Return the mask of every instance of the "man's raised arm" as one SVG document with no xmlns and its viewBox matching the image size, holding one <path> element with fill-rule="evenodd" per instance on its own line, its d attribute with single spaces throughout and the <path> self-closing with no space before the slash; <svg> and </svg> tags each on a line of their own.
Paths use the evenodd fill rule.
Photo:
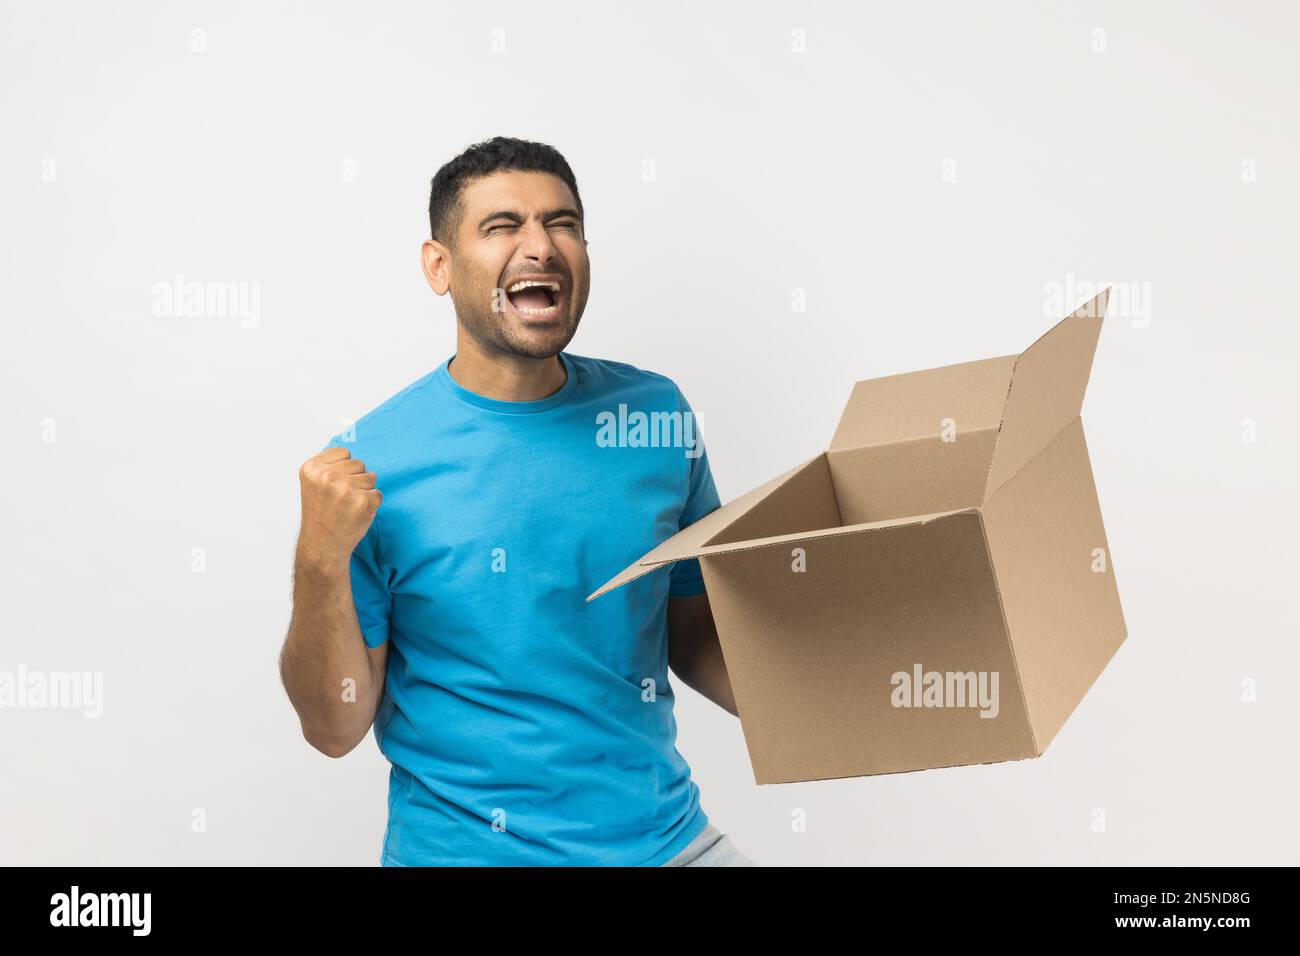
<svg viewBox="0 0 1300 956">
<path fill-rule="evenodd" d="M 280 658 L 281 679 L 301 722 L 303 735 L 312 746 L 331 757 L 340 757 L 354 749 L 371 727 L 383 694 L 388 642 L 370 649 L 363 639 L 352 595 L 350 564 L 352 552 L 371 525 L 382 499 L 374 473 L 366 471 L 363 461 L 352 459 L 347 449 L 331 447 L 310 458 L 301 468 L 302 520 L 295 556 L 292 618 Z"/>
</svg>

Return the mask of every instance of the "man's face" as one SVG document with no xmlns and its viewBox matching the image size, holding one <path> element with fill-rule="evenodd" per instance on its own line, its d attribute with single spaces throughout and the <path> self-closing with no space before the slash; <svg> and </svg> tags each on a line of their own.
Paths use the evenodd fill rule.
<svg viewBox="0 0 1300 956">
<path fill-rule="evenodd" d="M 458 319 L 484 348 L 540 359 L 550 358 L 566 347 L 576 332 L 587 301 L 590 281 L 586 239 L 572 191 L 559 177 L 543 172 L 500 171 L 465 185 L 461 194 L 465 212 L 458 227 L 456 248 L 449 255 L 447 276 Z"/>
</svg>

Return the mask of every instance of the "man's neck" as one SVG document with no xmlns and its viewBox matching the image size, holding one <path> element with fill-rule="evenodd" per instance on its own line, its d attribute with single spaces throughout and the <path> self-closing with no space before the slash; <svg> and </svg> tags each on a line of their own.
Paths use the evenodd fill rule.
<svg viewBox="0 0 1300 956">
<path fill-rule="evenodd" d="M 484 397 L 502 401 L 533 401 L 543 399 L 561 389 L 566 381 L 566 372 L 558 356 L 541 359 L 484 350 L 469 336 L 458 330 L 456 353 L 447 371 L 459 386 Z"/>
</svg>

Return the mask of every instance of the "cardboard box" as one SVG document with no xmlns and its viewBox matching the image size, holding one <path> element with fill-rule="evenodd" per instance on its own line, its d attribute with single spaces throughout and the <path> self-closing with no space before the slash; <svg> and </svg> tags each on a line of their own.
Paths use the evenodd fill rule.
<svg viewBox="0 0 1300 956">
<path fill-rule="evenodd" d="M 1023 759 L 1042 755 L 1127 635 L 1080 416 L 1109 290 L 1104 291 L 1021 353 L 857 382 L 827 450 L 719 509 L 657 546 L 588 597 L 592 599 L 673 561 L 699 557 L 757 784 L 794 782 Z"/>
</svg>

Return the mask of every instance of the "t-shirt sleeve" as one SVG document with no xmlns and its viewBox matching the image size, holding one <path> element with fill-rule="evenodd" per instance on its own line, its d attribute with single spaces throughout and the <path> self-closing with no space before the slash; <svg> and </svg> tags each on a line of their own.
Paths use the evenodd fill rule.
<svg viewBox="0 0 1300 956">
<path fill-rule="evenodd" d="M 703 440 L 692 410 L 684 397 L 679 393 L 679 401 L 684 415 L 691 415 L 692 434 L 696 443 L 693 449 L 688 449 L 691 453 L 700 452 L 697 456 L 690 458 L 687 498 L 679 520 L 679 530 L 692 524 L 721 506 L 719 496 L 715 486 Z M 670 573 L 669 597 L 683 597 L 703 594 L 706 590 L 698 559 L 693 558 L 676 562 Z"/>
<path fill-rule="evenodd" d="M 351 588 L 357 617 L 364 640 L 369 647 L 377 647 L 387 641 L 391 608 L 391 596 L 386 584 L 378 544 L 378 513 L 376 518 L 354 550 L 350 562 Z"/>
<path fill-rule="evenodd" d="M 388 639 L 391 599 L 382 554 L 380 527 L 380 516 L 378 512 L 367 531 L 354 549 L 349 562 L 351 588 L 354 605 L 363 638 L 368 647 L 378 647 Z M 325 447 L 348 447 L 338 437 Z"/>
</svg>

